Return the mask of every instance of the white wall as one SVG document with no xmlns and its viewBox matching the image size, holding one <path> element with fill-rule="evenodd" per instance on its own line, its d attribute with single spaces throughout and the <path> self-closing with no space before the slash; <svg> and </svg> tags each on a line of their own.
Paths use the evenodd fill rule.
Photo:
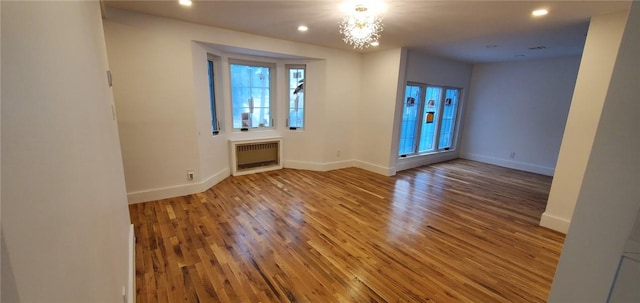
<svg viewBox="0 0 640 303">
<path fill-rule="evenodd" d="M 629 238 L 629 240 L 633 241 L 639 244 L 640 244 L 640 211 L 639 211 L 636 216 L 636 219 L 634 227 L 632 231 L 632 233 Z"/>
<path fill-rule="evenodd" d="M 356 126 L 358 122 L 359 101 L 362 97 L 362 79 L 361 75 L 362 67 L 362 57 L 359 53 L 331 50 L 325 54 L 323 52 L 313 57 L 325 59 L 324 65 L 325 71 L 324 75 L 317 74 L 322 79 L 317 83 L 318 87 L 325 85 L 316 100 L 306 94 L 307 104 L 310 108 L 306 113 L 308 119 L 312 121 L 313 125 L 309 125 L 308 131 L 313 128 L 323 132 L 322 140 L 316 141 L 313 135 L 299 136 L 299 140 L 304 140 L 300 145 L 314 145 L 320 143 L 319 148 L 323 153 L 321 163 L 332 169 L 352 166 L 354 161 L 357 157 L 354 147 L 356 136 Z M 322 114 L 317 116 L 313 115 L 312 103 L 316 103 Z M 340 155 L 336 152 L 340 150 Z"/>
<path fill-rule="evenodd" d="M 599 63 L 590 60 L 609 61 L 613 55 L 615 62 L 613 72 L 609 72 L 611 81 L 605 91 L 604 104 L 582 182 L 571 223 L 557 269 L 548 302 L 606 302 L 609 295 L 625 244 L 630 235 L 640 207 L 640 186 L 638 186 L 638 174 L 640 170 L 640 137 L 638 133 L 640 126 L 640 104 L 637 99 L 640 94 L 640 61 L 638 57 L 640 50 L 640 3 L 633 2 L 618 52 L 608 53 L 606 57 L 584 57 L 582 66 L 588 66 Z M 589 36 L 596 30 L 596 26 L 603 26 L 600 30 L 609 29 L 608 35 L 617 36 L 617 27 L 611 28 L 604 24 L 613 16 L 593 17 L 593 25 L 590 29 Z M 616 24 L 623 23 L 627 14 L 615 15 L 616 20 L 609 20 Z M 592 94 L 601 95 L 597 87 L 593 87 Z M 577 91 L 584 79 L 579 77 Z M 637 292 L 638 280 L 634 285 Z"/>
<path fill-rule="evenodd" d="M 122 302 L 122 286 L 127 285 L 129 219 L 116 121 L 112 115 L 112 95 L 106 81 L 107 60 L 99 4 L 93 1 L 43 2 L 2 1 L 1 51 L 2 71 L 2 157 L 1 161 L 2 201 L 2 302 Z"/>
<path fill-rule="evenodd" d="M 390 155 L 392 150 L 395 111 L 398 100 L 397 92 L 399 82 L 403 82 L 400 72 L 406 50 L 400 49 L 390 50 L 370 53 L 365 54 L 361 73 L 362 81 L 361 85 L 358 89 L 362 92 L 362 97 L 358 111 L 357 121 L 357 135 L 354 139 L 357 150 L 357 166 L 386 175 L 394 175 L 395 171 Z"/>
<path fill-rule="evenodd" d="M 392 165 L 399 171 L 437 162 L 458 158 L 459 149 L 455 142 L 453 148 L 449 151 L 431 155 L 427 155 L 398 159 L 398 141 L 400 124 L 399 122 L 402 118 L 402 103 L 404 99 L 404 91 L 406 82 L 412 82 L 453 87 L 462 88 L 462 95 L 460 99 L 459 117 L 466 115 L 466 105 L 472 72 L 472 65 L 466 63 L 440 58 L 414 51 L 407 51 L 406 66 L 404 81 L 399 89 L 399 98 L 396 105 L 395 126 L 392 151 Z M 458 118 L 457 133 L 456 137 L 459 138 L 463 124 Z"/>
<path fill-rule="evenodd" d="M 1 209 L 1 198 L 2 194 L 1 187 L 2 182 L 1 181 L 1 173 L 0 175 L 0 273 L 1 273 L 2 269 L 1 265 L 3 260 L 2 255 L 3 257 L 5 253 L 2 249 L 2 247 L 4 247 L 3 239 L 4 237 L 2 232 Z M 1 164 L 1 116 L 0 114 L 0 162 Z M 0 275 L 0 301 L 2 297 L 2 287 L 1 274 Z M 1 32 L 1 11 L 2 6 L 0 4 L 0 34 Z M 0 91 L 2 91 L 1 88 L 1 82 L 2 84 L 1 77 L 1 72 L 0 74 Z M 0 112 L 1 114 L 1 94 L 0 96 Z M 0 48 L 0 57 L 1 59 L 1 46 Z M 1 71 L 1 61 L 0 59 L 0 69 Z"/>
<path fill-rule="evenodd" d="M 117 26 L 111 21 L 116 14 L 109 11 L 108 18 L 104 20 L 105 34 L 114 85 L 113 89 L 118 115 L 118 120 L 127 188 L 129 194 L 153 188 L 162 188 L 170 190 L 177 185 L 187 184 L 186 171 L 192 168 L 199 177 L 198 145 L 194 98 L 191 43 L 179 43 L 180 37 L 169 27 L 163 24 L 158 25 L 158 31 L 147 32 L 140 24 L 145 20 L 117 24 L 125 34 L 114 37 L 112 28 Z"/>
<path fill-rule="evenodd" d="M 559 152 L 557 164 L 546 209 L 542 216 L 540 225 L 565 233 L 567 232 L 574 208 L 583 182 L 583 178 L 600 118 L 620 43 L 626 20 L 626 12 L 592 17 L 586 40 L 569 113 L 561 146 Z"/>
<path fill-rule="evenodd" d="M 406 80 L 408 81 L 436 85 L 449 86 L 463 88 L 468 88 L 471 80 L 472 65 L 467 63 L 449 60 L 441 58 L 415 51 L 409 51 L 407 55 L 407 59 Z"/>
<path fill-rule="evenodd" d="M 199 167 L 193 167 L 196 173 L 195 180 L 202 180 L 202 184 L 206 186 L 211 183 L 217 183 L 222 179 L 229 175 L 229 167 L 226 163 L 215 160 L 218 158 L 229 159 L 229 149 L 226 140 L 226 136 L 213 136 L 211 130 L 211 119 L 210 108 L 206 107 L 210 110 L 196 110 L 197 134 L 198 143 Z M 193 72 L 193 88 L 195 104 L 209 104 L 210 100 L 210 95 L 208 85 L 208 66 L 203 63 L 207 62 L 207 49 L 202 45 L 196 42 L 192 42 L 192 55 L 193 64 L 192 68 Z M 222 85 L 221 73 L 222 69 L 220 66 L 214 66 L 215 88 L 221 89 Z M 228 109 L 222 100 L 217 100 L 217 111 L 220 115 Z M 219 121 L 226 121 L 225 117 L 218 116 Z M 220 127 L 226 128 L 225 124 Z"/>
<path fill-rule="evenodd" d="M 109 9 L 108 18 L 104 22 L 108 53 L 114 75 L 114 91 L 119 117 L 120 132 L 129 201 L 133 203 L 187 194 L 204 190 L 229 175 L 228 139 L 274 136 L 284 136 L 286 167 L 322 170 L 352 166 L 354 156 L 355 120 L 360 92 L 361 54 L 280 40 L 113 9 Z M 244 56 L 232 54 L 229 49 L 249 50 L 256 54 L 301 58 L 307 64 L 306 101 L 306 125 L 304 131 L 290 131 L 285 126 L 285 112 L 284 81 L 276 83 L 278 94 L 276 129 L 266 131 L 232 132 L 231 125 L 230 102 L 228 84 L 228 69 L 223 66 L 223 107 L 219 114 L 224 127 L 221 135 L 211 137 L 205 55 L 211 44 L 222 45 L 223 64 L 227 58 Z M 196 171 L 196 180 L 190 182 L 185 179 L 188 168 Z M 280 67 L 284 66 L 284 59 L 272 59 Z"/>
<path fill-rule="evenodd" d="M 470 92 L 466 109 L 462 141 L 461 157 L 511 168 L 549 175 L 553 175 L 575 84 L 580 57 L 565 57 L 563 58 L 529 61 L 479 64 L 474 65 Z M 511 152 L 515 153 L 515 157 L 510 157 Z"/>
</svg>

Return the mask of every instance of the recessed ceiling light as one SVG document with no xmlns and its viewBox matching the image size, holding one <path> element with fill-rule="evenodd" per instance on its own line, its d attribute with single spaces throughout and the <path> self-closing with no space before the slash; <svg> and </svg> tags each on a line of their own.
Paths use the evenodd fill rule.
<svg viewBox="0 0 640 303">
<path fill-rule="evenodd" d="M 300 25 L 297 29 L 298 29 L 298 31 L 304 32 L 308 30 L 308 27 L 304 25 Z"/>
<path fill-rule="evenodd" d="M 192 1 L 190 0 L 179 0 L 179 4 L 185 6 L 190 6 L 192 5 Z"/>
<path fill-rule="evenodd" d="M 376 47 L 374 46 L 379 46 L 379 42 L 377 41 L 373 41 L 375 42 L 371 42 L 370 45 Z"/>
<path fill-rule="evenodd" d="M 537 9 L 532 12 L 532 15 L 536 17 L 543 16 L 548 14 L 548 10 L 544 9 Z"/>
<path fill-rule="evenodd" d="M 497 48 L 498 46 L 499 45 L 491 44 L 490 45 L 486 45 L 485 48 Z"/>
</svg>

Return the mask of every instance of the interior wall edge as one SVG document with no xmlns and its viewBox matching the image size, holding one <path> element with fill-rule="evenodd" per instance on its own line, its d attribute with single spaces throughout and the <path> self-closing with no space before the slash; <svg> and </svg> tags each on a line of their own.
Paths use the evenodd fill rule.
<svg viewBox="0 0 640 303">
<path fill-rule="evenodd" d="M 539 225 L 543 227 L 551 229 L 562 233 L 567 234 L 571 221 L 570 219 L 562 218 L 554 215 L 547 212 L 544 212 L 541 217 L 540 223 Z"/>
</svg>

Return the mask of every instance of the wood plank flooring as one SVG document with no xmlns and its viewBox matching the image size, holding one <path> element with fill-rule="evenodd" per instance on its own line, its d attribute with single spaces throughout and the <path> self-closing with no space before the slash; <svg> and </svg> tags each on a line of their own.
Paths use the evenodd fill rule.
<svg viewBox="0 0 640 303">
<path fill-rule="evenodd" d="M 537 226 L 550 189 L 551 178 L 465 160 L 456 160 L 401 172 L 392 178 L 355 168 L 318 172 L 287 169 L 226 179 L 204 193 L 133 205 L 130 211 L 136 234 L 136 276 L 137 302 L 546 302 L 565 235 Z"/>
</svg>

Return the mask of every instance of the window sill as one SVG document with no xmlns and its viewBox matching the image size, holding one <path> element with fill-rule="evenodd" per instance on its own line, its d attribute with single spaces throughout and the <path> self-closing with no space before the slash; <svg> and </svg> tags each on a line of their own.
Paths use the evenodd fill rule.
<svg viewBox="0 0 640 303">
<path fill-rule="evenodd" d="M 233 131 L 235 133 L 248 133 L 255 132 L 270 131 L 274 131 L 277 129 L 274 127 L 254 127 L 250 128 L 234 128 Z"/>
<path fill-rule="evenodd" d="M 228 139 L 233 141 L 248 140 L 257 140 L 267 138 L 277 138 L 282 136 L 275 128 L 263 128 L 254 130 L 246 131 L 242 131 L 242 133 L 239 129 L 235 129 L 228 134 Z"/>
</svg>

